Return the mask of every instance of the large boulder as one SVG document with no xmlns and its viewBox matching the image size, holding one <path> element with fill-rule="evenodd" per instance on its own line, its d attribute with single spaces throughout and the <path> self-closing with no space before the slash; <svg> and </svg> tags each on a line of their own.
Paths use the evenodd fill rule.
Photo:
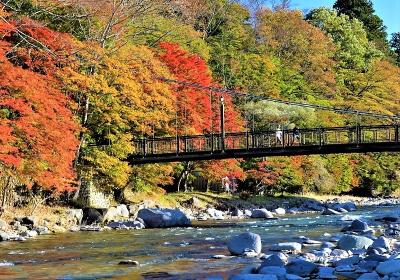
<svg viewBox="0 0 400 280">
<path fill-rule="evenodd" d="M 394 273 L 399 273 L 400 271 L 400 259 L 392 259 L 394 260 L 389 260 L 381 263 L 377 266 L 376 271 L 381 274 L 386 275 L 388 275 Z"/>
<path fill-rule="evenodd" d="M 370 246 L 372 245 L 373 241 L 372 239 L 362 236 L 350 235 L 343 235 L 339 240 L 337 245 L 339 249 L 347 250 L 351 250 L 366 249 Z"/>
<path fill-rule="evenodd" d="M 138 214 L 138 218 L 142 219 L 144 222 L 146 227 L 155 228 L 175 227 L 182 226 L 189 226 L 191 223 L 187 216 L 179 209 L 165 209 L 149 208 L 139 210 Z"/>
<path fill-rule="evenodd" d="M 118 216 L 122 218 L 126 218 L 125 219 L 129 218 L 130 213 L 129 212 L 128 208 L 127 207 L 125 204 L 121 204 L 116 207 Z"/>
<path fill-rule="evenodd" d="M 8 223 L 1 219 L 0 220 L 0 231 L 6 231 L 8 228 Z"/>
<path fill-rule="evenodd" d="M 392 246 L 391 247 L 391 243 L 389 239 L 383 236 L 382 236 L 373 241 L 371 248 L 376 249 L 382 248 L 387 250 L 390 251 Z"/>
<path fill-rule="evenodd" d="M 295 259 L 287 265 L 286 264 L 286 269 L 287 273 L 296 275 L 301 276 L 309 276 L 317 269 L 317 265 L 311 262 L 299 259 Z"/>
<path fill-rule="evenodd" d="M 356 219 L 350 224 L 352 225 L 343 228 L 342 231 L 363 232 L 365 232 L 370 230 L 370 229 L 367 223 L 358 219 Z"/>
<path fill-rule="evenodd" d="M 273 214 L 269 211 L 263 208 L 261 209 L 256 209 L 252 210 L 251 218 L 257 218 L 272 219 L 274 218 Z"/>
<path fill-rule="evenodd" d="M 354 202 L 350 201 L 342 203 L 341 204 L 341 208 L 342 208 L 348 211 L 356 211 L 357 209 L 357 207 Z"/>
<path fill-rule="evenodd" d="M 285 260 L 280 257 L 279 255 L 275 254 L 273 254 L 264 259 L 264 260 L 259 269 L 266 266 L 271 266 L 284 267 L 285 263 Z"/>
<path fill-rule="evenodd" d="M 119 214 L 118 216 L 118 211 L 116 207 L 111 207 L 106 210 L 103 218 L 103 222 L 116 221 L 118 220 Z"/>
<path fill-rule="evenodd" d="M 241 255 L 247 252 L 253 251 L 258 254 L 261 252 L 262 246 L 260 235 L 249 232 L 247 232 L 236 236 L 230 239 L 227 245 L 229 250 L 232 255 Z"/>
<path fill-rule="evenodd" d="M 213 208 L 208 208 L 206 211 L 209 216 L 213 219 L 219 220 L 223 220 L 224 218 L 224 212 Z"/>
</svg>

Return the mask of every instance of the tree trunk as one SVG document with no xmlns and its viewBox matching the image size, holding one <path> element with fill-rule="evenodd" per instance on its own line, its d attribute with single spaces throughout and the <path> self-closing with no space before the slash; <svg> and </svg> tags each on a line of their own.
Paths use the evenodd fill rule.
<svg viewBox="0 0 400 280">
<path fill-rule="evenodd" d="M 11 177 L 12 176 L 8 175 L 6 180 L 7 180 L 6 184 L 3 186 L 2 195 L 2 200 L 0 210 L 0 215 L 1 217 L 6 208 L 8 200 L 7 201 L 7 197 L 9 194 L 9 188 L 11 181 Z"/>
</svg>

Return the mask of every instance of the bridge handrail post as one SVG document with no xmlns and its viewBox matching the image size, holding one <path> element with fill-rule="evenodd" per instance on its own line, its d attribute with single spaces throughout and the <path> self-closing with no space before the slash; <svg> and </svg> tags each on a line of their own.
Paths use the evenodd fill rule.
<svg viewBox="0 0 400 280">
<path fill-rule="evenodd" d="M 180 138 L 177 134 L 176 139 L 176 155 L 178 155 L 180 151 Z"/>
<path fill-rule="evenodd" d="M 360 124 L 357 124 L 356 129 L 356 139 L 357 147 L 361 142 L 361 129 Z"/>
<path fill-rule="evenodd" d="M 215 134 L 211 133 L 211 153 L 215 152 L 214 151 L 214 135 Z"/>
<path fill-rule="evenodd" d="M 146 149 L 147 145 L 147 139 L 145 136 L 142 140 L 142 144 L 143 156 L 146 156 L 147 152 L 146 150 L 148 149 Z"/>
<path fill-rule="evenodd" d="M 286 147 L 285 146 L 285 138 L 286 132 L 285 134 L 285 129 L 283 129 L 282 132 L 282 148 Z"/>
<path fill-rule="evenodd" d="M 323 143 L 323 131 L 322 127 L 319 127 L 318 130 L 319 146 L 321 147 Z"/>
<path fill-rule="evenodd" d="M 248 131 L 245 132 L 246 142 L 246 150 L 249 150 L 249 135 Z"/>
<path fill-rule="evenodd" d="M 154 154 L 154 148 L 155 140 L 154 135 L 151 139 L 151 154 Z"/>
<path fill-rule="evenodd" d="M 395 125 L 395 142 L 398 143 L 399 141 L 399 125 L 397 122 Z"/>
<path fill-rule="evenodd" d="M 187 150 L 187 136 L 183 136 L 184 142 L 184 151 L 186 154 Z"/>
</svg>

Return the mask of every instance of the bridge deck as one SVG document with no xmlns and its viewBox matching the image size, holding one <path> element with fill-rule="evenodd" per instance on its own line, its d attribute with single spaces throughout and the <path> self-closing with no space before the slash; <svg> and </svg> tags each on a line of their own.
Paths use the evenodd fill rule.
<svg viewBox="0 0 400 280">
<path fill-rule="evenodd" d="M 135 153 L 131 155 L 129 160 L 131 164 L 139 164 L 163 162 L 188 161 L 202 160 L 272 156 L 287 156 L 317 154 L 348 153 L 383 152 L 400 151 L 399 134 L 399 125 L 382 125 L 378 126 L 330 127 L 307 129 L 299 129 L 299 135 L 297 139 L 291 130 L 283 130 L 281 140 L 277 137 L 275 131 L 228 133 L 226 135 L 214 134 L 187 136 L 152 138 L 135 140 Z"/>
</svg>

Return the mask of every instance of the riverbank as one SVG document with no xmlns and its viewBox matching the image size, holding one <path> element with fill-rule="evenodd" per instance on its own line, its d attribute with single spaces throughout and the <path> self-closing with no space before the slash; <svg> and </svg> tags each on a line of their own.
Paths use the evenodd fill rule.
<svg viewBox="0 0 400 280">
<path fill-rule="evenodd" d="M 83 231 L 99 231 L 115 229 L 142 229 L 147 226 L 142 219 L 137 219 L 140 209 L 147 209 L 178 208 L 190 221 L 223 220 L 257 218 L 277 218 L 286 214 L 313 213 L 320 213 L 336 215 L 354 210 L 359 207 L 382 206 L 388 206 L 400 204 L 400 198 L 367 198 L 347 196 L 324 196 L 312 194 L 300 196 L 271 197 L 261 196 L 254 196 L 244 200 L 235 195 L 194 192 L 188 193 L 176 193 L 164 195 L 162 199 L 152 200 L 157 198 L 150 196 L 143 200 L 139 194 L 130 204 L 122 204 L 106 209 L 75 209 L 65 206 L 55 206 L 39 205 L 32 216 L 33 205 L 21 208 L 7 209 L 0 220 L 0 241 L 22 241 L 39 235 L 57 233 Z"/>
</svg>

